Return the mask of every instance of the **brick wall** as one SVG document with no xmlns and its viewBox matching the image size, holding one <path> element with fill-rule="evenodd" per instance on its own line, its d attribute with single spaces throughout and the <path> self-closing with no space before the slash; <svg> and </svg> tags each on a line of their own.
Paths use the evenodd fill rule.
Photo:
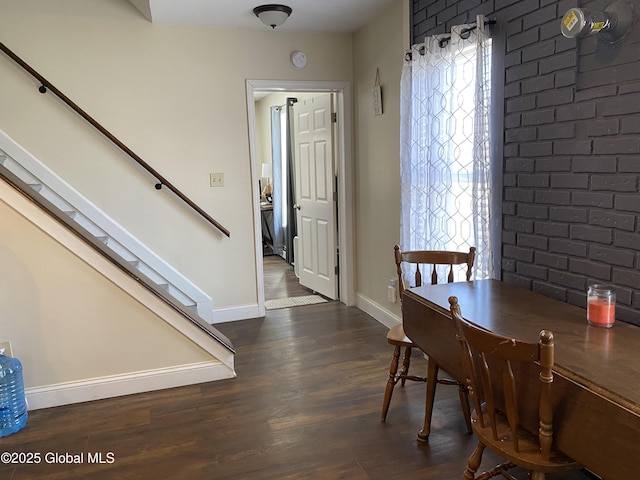
<svg viewBox="0 0 640 480">
<path fill-rule="evenodd" d="M 564 38 L 560 32 L 560 20 L 569 8 L 577 6 L 594 10 L 604 9 L 611 1 L 544 0 L 413 0 L 413 39 L 420 44 L 426 35 L 448 32 L 452 25 L 473 21 L 478 13 L 498 22 L 491 30 L 500 41 L 494 53 L 504 61 L 504 118 L 502 228 L 502 280 L 582 307 L 586 306 L 585 292 L 588 283 L 596 282 L 615 285 L 618 299 L 617 318 L 640 326 L 640 54 L 640 22 L 622 43 L 614 47 L 597 40 L 595 36 L 576 41 Z M 633 0 L 636 11 L 640 13 L 640 0 Z"/>
</svg>

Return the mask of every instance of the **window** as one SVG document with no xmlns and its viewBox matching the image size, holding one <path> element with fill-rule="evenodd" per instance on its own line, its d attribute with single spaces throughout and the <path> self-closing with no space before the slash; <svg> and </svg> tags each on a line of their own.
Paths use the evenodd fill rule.
<svg viewBox="0 0 640 480">
<path fill-rule="evenodd" d="M 493 245 L 491 231 L 492 178 L 490 153 L 491 41 L 484 33 L 484 18 L 480 16 L 477 25 L 464 25 L 452 28 L 451 36 L 436 36 L 427 38 L 425 44 L 414 46 L 403 68 L 401 87 L 401 171 L 402 193 L 401 246 L 404 250 L 434 249 L 468 251 L 469 247 L 475 246 L 477 251 L 474 273 L 475 278 L 493 278 Z"/>
</svg>

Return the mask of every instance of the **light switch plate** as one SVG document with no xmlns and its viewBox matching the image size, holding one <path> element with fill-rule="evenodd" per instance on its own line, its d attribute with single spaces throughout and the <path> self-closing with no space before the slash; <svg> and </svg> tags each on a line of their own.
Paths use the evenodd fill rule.
<svg viewBox="0 0 640 480">
<path fill-rule="evenodd" d="M 219 172 L 217 173 L 210 173 L 210 186 L 213 187 L 223 187 L 224 185 L 224 173 Z"/>
</svg>

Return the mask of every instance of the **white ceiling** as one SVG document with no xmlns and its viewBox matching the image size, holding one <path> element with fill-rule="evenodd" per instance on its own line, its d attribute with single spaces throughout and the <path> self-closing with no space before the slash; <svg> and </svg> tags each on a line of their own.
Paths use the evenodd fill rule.
<svg viewBox="0 0 640 480">
<path fill-rule="evenodd" d="M 128 0 L 134 5 L 154 24 L 196 25 L 270 30 L 253 13 L 253 7 L 274 2 L 255 0 Z M 284 31 L 307 32 L 354 32 L 368 23 L 396 0 L 283 0 L 282 4 L 292 7 L 293 12 L 287 21 L 276 30 Z"/>
</svg>

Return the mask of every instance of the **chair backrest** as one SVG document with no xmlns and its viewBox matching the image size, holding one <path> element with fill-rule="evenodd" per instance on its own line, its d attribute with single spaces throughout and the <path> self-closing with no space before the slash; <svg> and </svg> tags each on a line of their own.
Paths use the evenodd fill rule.
<svg viewBox="0 0 640 480">
<path fill-rule="evenodd" d="M 475 247 L 470 247 L 469 252 L 423 250 L 415 251 L 401 251 L 398 245 L 394 245 L 394 252 L 395 262 L 397 267 L 399 295 L 401 300 L 403 291 L 405 289 L 403 272 L 402 267 L 403 262 L 409 263 L 415 265 L 415 271 L 413 275 L 415 286 L 422 286 L 422 275 L 421 266 L 426 265 L 431 266 L 431 284 L 438 284 L 438 276 L 436 267 L 439 265 L 448 265 L 449 269 L 446 282 L 450 283 L 454 282 L 453 265 L 466 265 L 466 280 L 470 281 L 475 258 Z"/>
<path fill-rule="evenodd" d="M 494 440 L 498 440 L 498 414 L 503 424 L 506 417 L 511 445 L 515 453 L 520 451 L 518 431 L 521 418 L 537 408 L 540 455 L 543 460 L 549 460 L 553 436 L 553 414 L 551 398 L 551 385 L 553 381 L 554 350 L 553 333 L 547 330 L 541 330 L 538 343 L 530 343 L 494 334 L 463 319 L 457 297 L 449 297 L 451 313 L 461 347 L 463 364 L 467 385 L 481 428 L 491 428 Z M 524 386 L 539 385 L 539 397 Z M 523 394 L 519 396 L 517 386 L 523 387 Z"/>
</svg>

